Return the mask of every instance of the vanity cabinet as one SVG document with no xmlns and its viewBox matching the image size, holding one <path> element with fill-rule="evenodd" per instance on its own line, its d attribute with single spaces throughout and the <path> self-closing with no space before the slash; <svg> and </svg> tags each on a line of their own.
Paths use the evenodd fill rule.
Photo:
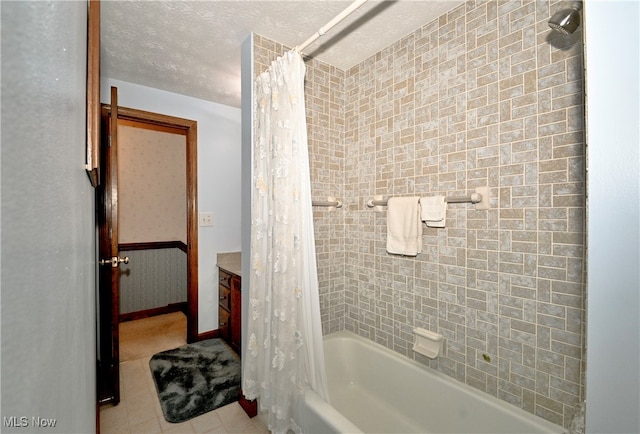
<svg viewBox="0 0 640 434">
<path fill-rule="evenodd" d="M 219 268 L 219 296 L 218 315 L 219 319 L 218 324 L 218 336 L 226 341 L 230 347 L 240 355 L 241 351 L 241 277 L 223 268 Z"/>
<path fill-rule="evenodd" d="M 231 291 L 230 295 L 231 299 L 231 313 L 229 321 L 229 334 L 230 338 L 229 343 L 232 348 L 240 355 L 241 351 L 241 279 L 236 276 L 231 276 Z"/>
</svg>

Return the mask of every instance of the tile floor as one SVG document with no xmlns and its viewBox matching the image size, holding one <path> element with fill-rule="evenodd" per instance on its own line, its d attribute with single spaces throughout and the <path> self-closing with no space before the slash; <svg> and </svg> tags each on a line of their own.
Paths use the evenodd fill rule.
<svg viewBox="0 0 640 434">
<path fill-rule="evenodd" d="M 258 417 L 249 418 L 237 403 L 233 403 L 179 424 L 169 423 L 164 419 L 149 366 L 149 361 L 152 355 L 160 351 L 170 349 L 186 344 L 186 318 L 180 312 L 166 315 L 122 323 L 120 328 L 121 340 L 120 350 L 122 355 L 120 369 L 121 403 L 116 406 L 103 406 L 100 411 L 100 434 L 118 434 L 137 433 L 146 434 L 169 433 L 239 433 L 268 434 L 268 430 Z"/>
</svg>

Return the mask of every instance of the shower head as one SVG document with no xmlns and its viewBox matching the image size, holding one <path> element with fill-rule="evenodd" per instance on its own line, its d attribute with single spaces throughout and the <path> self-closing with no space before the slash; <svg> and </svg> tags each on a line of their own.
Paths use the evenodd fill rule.
<svg viewBox="0 0 640 434">
<path fill-rule="evenodd" d="M 580 24 L 580 14 L 581 4 L 577 3 L 569 9 L 564 9 L 554 14 L 548 22 L 549 27 L 555 31 L 560 33 L 565 36 L 566 36 L 574 32 Z"/>
</svg>

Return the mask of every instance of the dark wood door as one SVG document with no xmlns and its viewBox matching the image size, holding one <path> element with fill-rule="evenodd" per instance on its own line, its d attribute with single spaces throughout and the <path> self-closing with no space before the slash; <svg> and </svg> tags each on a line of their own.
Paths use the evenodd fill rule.
<svg viewBox="0 0 640 434">
<path fill-rule="evenodd" d="M 102 132 L 100 165 L 101 183 L 96 190 L 96 215 L 99 232 L 98 237 L 99 265 L 99 315 L 98 338 L 99 342 L 98 361 L 98 399 L 100 403 L 120 403 L 119 364 L 119 263 L 128 262 L 128 258 L 120 258 L 118 247 L 118 191 L 117 168 L 117 88 L 111 87 L 111 106 L 102 106 Z"/>
</svg>

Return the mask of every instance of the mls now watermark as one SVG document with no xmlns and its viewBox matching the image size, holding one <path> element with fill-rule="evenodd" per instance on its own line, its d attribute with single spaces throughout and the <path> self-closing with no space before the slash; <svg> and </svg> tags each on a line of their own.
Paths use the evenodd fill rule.
<svg viewBox="0 0 640 434">
<path fill-rule="evenodd" d="M 15 427 L 20 428 L 33 427 L 40 428 L 51 427 L 55 427 L 58 420 L 50 418 L 32 417 L 20 416 L 22 417 L 14 416 L 9 417 L 3 417 L 3 427 Z"/>
</svg>

